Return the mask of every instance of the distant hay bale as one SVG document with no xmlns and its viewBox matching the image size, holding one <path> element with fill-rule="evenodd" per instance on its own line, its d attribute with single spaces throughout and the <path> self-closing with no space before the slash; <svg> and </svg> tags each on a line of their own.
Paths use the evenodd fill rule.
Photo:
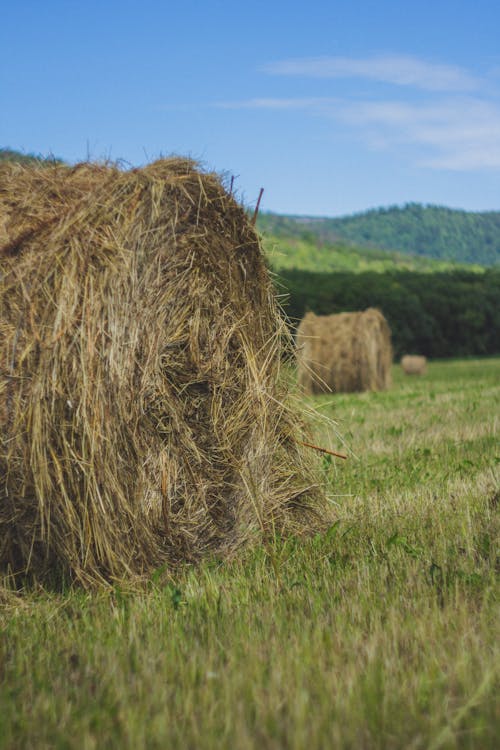
<svg viewBox="0 0 500 750">
<path fill-rule="evenodd" d="M 313 313 L 307 313 L 298 328 L 296 337 L 299 384 L 306 394 L 315 394 L 330 392 L 380 391 L 390 387 L 391 381 L 392 350 L 390 329 L 382 313 L 373 307 L 362 312 L 346 313 L 324 316 L 318 316 Z"/>
<path fill-rule="evenodd" d="M 148 572 L 162 564 L 198 560 L 208 553 L 227 555 L 248 542 L 269 534 L 305 533 L 322 523 L 323 495 L 315 480 L 314 457 L 300 444 L 303 422 L 286 404 L 287 394 L 280 375 L 281 350 L 287 335 L 254 229 L 242 208 L 224 188 L 216 175 L 203 173 L 189 160 L 167 159 L 127 173 L 113 166 L 2 167 L 0 174 L 0 213 L 8 215 L 0 256 L 0 570 L 46 580 L 55 574 L 87 584 Z"/>
<path fill-rule="evenodd" d="M 415 355 L 406 355 L 401 358 L 401 366 L 405 374 L 410 375 L 423 375 L 426 373 L 427 365 L 427 359 L 425 356 Z"/>
</svg>

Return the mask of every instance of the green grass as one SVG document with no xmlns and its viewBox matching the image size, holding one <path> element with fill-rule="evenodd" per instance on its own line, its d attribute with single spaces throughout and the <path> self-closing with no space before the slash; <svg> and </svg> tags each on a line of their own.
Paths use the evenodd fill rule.
<svg viewBox="0 0 500 750">
<path fill-rule="evenodd" d="M 0 613 L 0 748 L 369 748 L 497 748 L 499 735 L 498 554 L 500 359 L 431 363 L 427 377 L 405 377 L 396 366 L 393 390 L 387 393 L 323 397 L 310 401 L 338 423 L 352 453 L 347 461 L 324 461 L 324 470 L 337 520 L 326 534 L 307 541 L 278 540 L 225 565 L 215 560 L 172 577 L 160 570 L 141 591 L 114 590 L 90 595 L 77 590 L 59 594 L 33 590 L 19 602 L 8 602 Z M 322 446 L 329 439 L 319 431 L 315 438 Z"/>
<path fill-rule="evenodd" d="M 322 242 L 313 236 L 306 235 L 301 237 L 264 235 L 264 245 L 268 259 L 274 270 L 279 271 L 293 269 L 326 273 L 336 271 L 359 273 L 367 271 L 382 273 L 393 270 L 402 270 L 432 273 L 462 269 L 479 273 L 484 272 L 484 267 L 476 264 L 469 264 L 394 251 L 364 247 L 341 240 L 334 242 Z"/>
</svg>

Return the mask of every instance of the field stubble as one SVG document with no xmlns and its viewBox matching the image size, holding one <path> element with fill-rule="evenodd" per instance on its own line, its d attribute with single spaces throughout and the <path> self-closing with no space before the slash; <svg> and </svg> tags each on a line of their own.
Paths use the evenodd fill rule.
<svg viewBox="0 0 500 750">
<path fill-rule="evenodd" d="M 395 366 L 393 389 L 387 393 L 324 396 L 313 401 L 320 411 L 335 419 L 352 453 L 346 463 L 325 457 L 324 469 L 337 519 L 326 534 L 306 541 L 278 539 L 224 565 L 216 559 L 199 566 L 184 568 L 174 576 L 160 568 L 142 590 L 114 589 L 98 593 L 33 591 L 6 603 L 0 614 L 0 748 L 166 748 L 434 748 L 496 748 L 500 719 L 496 696 L 499 685 L 497 623 L 499 464 L 497 420 L 500 398 L 500 360 L 430 363 L 428 376 L 410 381 Z M 320 431 L 315 438 L 320 445 L 326 438 Z"/>
</svg>

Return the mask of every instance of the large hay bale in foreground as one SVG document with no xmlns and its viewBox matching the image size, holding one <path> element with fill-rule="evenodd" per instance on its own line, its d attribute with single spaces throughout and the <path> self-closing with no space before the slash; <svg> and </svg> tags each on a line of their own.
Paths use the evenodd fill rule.
<svg viewBox="0 0 500 750">
<path fill-rule="evenodd" d="M 307 394 L 334 392 L 380 391 L 390 387 L 391 381 L 392 350 L 390 329 L 382 313 L 373 307 L 362 312 L 346 313 L 324 316 L 318 316 L 313 313 L 307 313 L 298 328 L 296 337 L 299 384 Z"/>
<path fill-rule="evenodd" d="M 405 374 L 410 375 L 423 375 L 426 373 L 427 365 L 427 359 L 425 356 L 417 355 L 404 355 L 401 359 L 401 366 Z"/>
<path fill-rule="evenodd" d="M 298 444 L 303 424 L 286 405 L 279 375 L 282 343 L 287 331 L 277 306 L 256 234 L 245 213 L 215 175 L 202 173 L 189 160 L 161 160 L 143 169 L 124 172 L 115 167 L 84 165 L 72 169 L 60 166 L 2 168 L 0 175 L 0 210 L 8 214 L 7 235 L 0 250 L 0 568 L 14 573 L 29 572 L 39 580 L 56 573 L 87 583 L 146 572 L 165 562 L 194 561 L 210 551 L 226 556 L 245 543 L 268 533 L 303 533 L 319 523 L 322 494 L 315 483 L 309 452 Z"/>
</svg>

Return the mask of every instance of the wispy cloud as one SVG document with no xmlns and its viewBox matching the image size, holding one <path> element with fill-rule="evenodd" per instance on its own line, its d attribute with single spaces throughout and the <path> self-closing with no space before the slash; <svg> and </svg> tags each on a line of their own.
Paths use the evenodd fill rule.
<svg viewBox="0 0 500 750">
<path fill-rule="evenodd" d="M 466 97 L 421 105 L 389 101 L 377 102 L 346 103 L 338 114 L 344 121 L 361 129 L 364 136 L 388 147 L 398 143 L 414 144 L 426 149 L 426 155 L 419 158 L 419 165 L 435 168 L 443 168 L 464 171 L 488 168 L 500 169 L 500 105 L 473 97 Z"/>
<path fill-rule="evenodd" d="M 488 85 L 492 71 L 482 80 L 459 66 L 433 63 L 411 56 L 388 54 L 368 58 L 322 57 L 278 61 L 264 66 L 262 70 L 269 74 L 329 79 L 354 77 L 398 86 L 397 98 L 379 99 L 380 89 L 373 89 L 369 96 L 353 91 L 351 96 L 277 97 L 257 98 L 236 102 L 224 102 L 216 105 L 228 109 L 249 109 L 297 111 L 328 118 L 338 126 L 344 126 L 370 149 L 400 149 L 401 145 L 413 146 L 408 151 L 408 158 L 422 167 L 465 171 L 500 168 L 500 103 L 497 90 Z M 423 99 L 422 90 L 428 92 Z"/>
<path fill-rule="evenodd" d="M 476 90 L 482 86 L 481 80 L 473 76 L 469 72 L 458 66 L 429 62 L 412 56 L 404 55 L 387 54 L 366 58 L 331 57 L 300 58 L 278 61 L 264 65 L 261 70 L 269 74 L 321 78 L 348 78 L 359 77 L 380 82 L 402 86 L 409 86 L 430 91 L 463 92 Z"/>
<path fill-rule="evenodd" d="M 217 102 L 216 107 L 224 109 L 257 109 L 280 110 L 291 110 L 323 108 L 335 100 L 325 97 L 307 97 L 305 98 L 259 98 L 230 102 L 229 101 Z"/>
<path fill-rule="evenodd" d="M 463 171 L 500 168 L 500 105 L 477 97 L 467 96 L 423 103 L 405 102 L 392 100 L 372 101 L 353 101 L 347 99 L 328 97 L 294 98 L 265 98 L 220 104 L 223 108 L 239 109 L 294 110 L 327 117 L 331 120 L 348 126 L 351 133 L 357 133 L 358 138 L 369 148 L 389 149 L 406 144 L 418 147 L 418 157 L 412 151 L 412 157 L 422 167 Z"/>
</svg>

